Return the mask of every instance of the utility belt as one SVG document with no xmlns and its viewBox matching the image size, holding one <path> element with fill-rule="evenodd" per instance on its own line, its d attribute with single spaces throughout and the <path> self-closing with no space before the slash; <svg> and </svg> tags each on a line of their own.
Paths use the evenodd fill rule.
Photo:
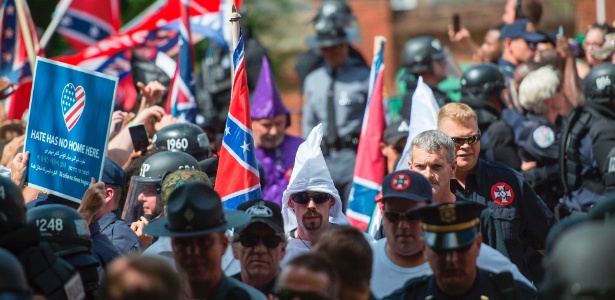
<svg viewBox="0 0 615 300">
<path fill-rule="evenodd" d="M 321 149 L 324 156 L 330 155 L 328 154 L 333 151 L 338 151 L 344 149 L 350 149 L 356 152 L 358 148 L 359 136 L 358 134 L 351 134 L 335 140 L 335 142 L 331 144 L 328 143 L 323 139 L 321 143 Z"/>
</svg>

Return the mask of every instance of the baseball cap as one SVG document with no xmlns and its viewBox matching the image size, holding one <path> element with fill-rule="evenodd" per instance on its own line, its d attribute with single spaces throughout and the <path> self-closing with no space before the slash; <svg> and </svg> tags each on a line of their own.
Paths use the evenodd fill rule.
<svg viewBox="0 0 615 300">
<path fill-rule="evenodd" d="M 390 145 L 395 145 L 399 140 L 403 138 L 407 138 L 409 133 L 409 128 L 408 124 L 405 120 L 401 120 L 396 122 L 392 122 L 384 131 L 383 138 L 386 143 Z"/>
<path fill-rule="evenodd" d="M 105 156 L 104 160 L 103 171 L 101 181 L 108 185 L 120 186 L 124 186 L 126 183 L 126 172 L 119 165 L 109 158 Z"/>
<path fill-rule="evenodd" d="M 501 32 L 500 39 L 501 40 L 508 38 L 512 39 L 521 38 L 528 42 L 537 43 L 543 42 L 547 41 L 547 37 L 542 34 L 537 32 L 533 24 L 526 19 L 522 19 L 514 22 L 514 23 L 504 26 Z"/>
<path fill-rule="evenodd" d="M 589 53 L 596 59 L 601 60 L 606 60 L 610 58 L 615 52 L 615 33 L 612 33 L 605 35 L 605 43 L 598 49 L 593 50 Z"/>
<path fill-rule="evenodd" d="M 258 222 L 267 225 L 277 233 L 284 233 L 284 223 L 280 206 L 273 202 L 261 199 L 252 199 L 254 200 L 246 201 L 238 206 L 237 210 L 244 211 L 251 216 L 250 222 L 243 227 L 236 229 L 240 232 L 251 224 Z"/>
<path fill-rule="evenodd" d="M 383 179 L 382 190 L 382 197 L 379 201 L 385 201 L 388 199 L 403 199 L 418 202 L 424 202 L 431 203 L 432 197 L 432 191 L 431 184 L 420 174 L 416 172 L 408 170 L 400 170 L 389 174 Z"/>
<path fill-rule="evenodd" d="M 426 244 L 431 248 L 437 250 L 450 250 L 462 248 L 471 244 L 476 238 L 478 231 L 474 228 L 480 223 L 480 216 L 485 206 L 479 203 L 471 201 L 459 201 L 452 203 L 434 204 L 417 208 L 411 211 L 421 220 L 421 226 L 423 230 L 423 238 Z"/>
</svg>

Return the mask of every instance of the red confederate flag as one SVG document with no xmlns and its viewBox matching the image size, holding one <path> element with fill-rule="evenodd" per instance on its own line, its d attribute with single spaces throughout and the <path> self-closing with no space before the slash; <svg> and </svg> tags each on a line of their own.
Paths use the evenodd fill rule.
<svg viewBox="0 0 615 300">
<path fill-rule="evenodd" d="M 242 33 L 240 28 L 238 43 L 233 53 L 234 73 L 231 100 L 221 149 L 219 153 L 220 158 L 216 180 L 215 190 L 220 194 L 225 209 L 235 210 L 240 203 L 253 199 L 262 198 L 259 175 L 255 153 L 251 122 L 246 68 L 244 58 L 244 46 Z"/>
<path fill-rule="evenodd" d="M 81 50 L 89 46 L 93 45 L 97 42 L 117 33 L 120 26 L 120 17 L 119 0 L 109 0 L 105 1 L 95 0 L 73 0 L 61 20 L 57 30 L 68 42 L 74 49 Z"/>
</svg>

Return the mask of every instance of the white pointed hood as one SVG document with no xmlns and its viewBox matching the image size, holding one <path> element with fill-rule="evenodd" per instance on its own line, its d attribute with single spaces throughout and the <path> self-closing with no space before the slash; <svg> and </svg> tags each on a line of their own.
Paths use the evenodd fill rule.
<svg viewBox="0 0 615 300">
<path fill-rule="evenodd" d="M 299 147 L 296 154 L 294 166 L 289 183 L 283 194 L 282 201 L 282 213 L 284 220 L 285 231 L 288 232 L 293 229 L 297 228 L 297 220 L 294 210 L 288 206 L 289 196 L 295 193 L 306 191 L 325 192 L 334 196 L 336 203 L 329 209 L 329 222 L 337 224 L 350 224 L 346 217 L 342 212 L 342 205 L 340 197 L 335 187 L 326 164 L 320 147 L 322 138 L 322 123 L 313 128 L 306 140 Z"/>
</svg>

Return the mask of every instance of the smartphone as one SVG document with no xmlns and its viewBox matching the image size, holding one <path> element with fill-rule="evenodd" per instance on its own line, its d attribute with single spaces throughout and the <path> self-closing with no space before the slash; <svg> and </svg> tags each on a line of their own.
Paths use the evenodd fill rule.
<svg viewBox="0 0 615 300">
<path fill-rule="evenodd" d="M 135 151 L 141 151 L 146 149 L 149 145 L 149 141 L 147 133 L 144 124 L 137 124 L 139 125 L 134 125 L 129 127 L 129 130 L 134 148 Z"/>
<path fill-rule="evenodd" d="M 455 12 L 452 16 L 452 19 L 453 29 L 455 33 L 459 32 L 461 30 L 460 19 L 460 15 L 456 13 Z"/>
</svg>

